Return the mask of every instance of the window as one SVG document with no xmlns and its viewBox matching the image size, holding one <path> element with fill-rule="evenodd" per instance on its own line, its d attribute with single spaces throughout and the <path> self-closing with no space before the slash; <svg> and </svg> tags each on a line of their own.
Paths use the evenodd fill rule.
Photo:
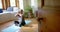
<svg viewBox="0 0 60 32">
<path fill-rule="evenodd" d="M 31 7 L 35 10 L 39 9 L 38 8 L 38 4 L 37 0 L 31 0 Z"/>
<path fill-rule="evenodd" d="M 2 0 L 0 0 L 0 10 L 2 7 Z"/>
<path fill-rule="evenodd" d="M 34 0 L 31 0 L 31 6 L 34 6 L 35 5 Z"/>
<path fill-rule="evenodd" d="M 15 1 L 16 0 L 10 0 L 10 6 L 13 6 L 11 7 L 16 6 Z"/>
<path fill-rule="evenodd" d="M 10 0 L 10 3 L 11 7 L 16 6 L 17 4 L 16 5 L 15 0 Z M 19 5 L 18 5 L 21 10 L 22 8 L 23 10 L 23 0 L 19 0 Z"/>
<path fill-rule="evenodd" d="M 24 9 L 23 6 L 23 0 L 19 0 L 19 7 L 20 9 Z"/>
</svg>

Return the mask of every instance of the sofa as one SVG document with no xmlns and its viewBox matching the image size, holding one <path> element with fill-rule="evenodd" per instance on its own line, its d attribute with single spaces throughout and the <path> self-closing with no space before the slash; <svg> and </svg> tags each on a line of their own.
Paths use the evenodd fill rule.
<svg viewBox="0 0 60 32">
<path fill-rule="evenodd" d="M 19 18 L 15 17 L 16 12 L 12 12 L 10 13 L 0 13 L 0 24 L 5 22 L 13 20 L 17 20 Z"/>
<path fill-rule="evenodd" d="M 15 17 L 15 15 L 18 11 L 19 10 L 18 7 L 8 7 L 7 10 L 4 10 L 0 9 L 0 23 L 2 23 L 13 20 L 17 20 L 19 18 Z"/>
</svg>

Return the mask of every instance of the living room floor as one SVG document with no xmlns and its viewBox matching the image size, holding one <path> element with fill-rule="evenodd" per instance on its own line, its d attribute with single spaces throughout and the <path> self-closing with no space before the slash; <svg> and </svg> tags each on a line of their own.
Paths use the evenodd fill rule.
<svg viewBox="0 0 60 32">
<path fill-rule="evenodd" d="M 26 25 L 22 27 L 21 28 L 19 31 L 20 32 L 34 32 L 38 31 L 38 23 L 36 19 L 34 18 L 30 18 L 32 19 L 24 19 L 27 20 L 31 20 L 32 22 L 27 25 Z M 3 30 L 13 25 L 14 25 L 14 21 L 10 21 L 0 24 L 0 32 L 2 32 L 2 30 Z M 32 29 L 33 29 L 33 30 L 32 31 Z M 36 29 L 37 29 L 37 30 L 36 31 Z M 18 31 L 18 30 L 17 29 L 17 31 Z M 4 30 L 4 32 L 5 32 L 5 31 Z M 15 32 L 16 32 L 16 31 L 15 30 Z"/>
</svg>

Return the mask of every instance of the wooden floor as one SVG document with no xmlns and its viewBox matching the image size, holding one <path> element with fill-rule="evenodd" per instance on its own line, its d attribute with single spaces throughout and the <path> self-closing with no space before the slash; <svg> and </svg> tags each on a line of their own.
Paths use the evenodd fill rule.
<svg viewBox="0 0 60 32">
<path fill-rule="evenodd" d="M 0 31 L 4 29 L 9 27 L 14 24 L 14 21 L 8 21 L 10 22 L 6 22 L 2 24 L 0 24 Z M 33 18 L 28 20 L 32 20 L 32 21 L 29 25 L 29 26 L 33 24 L 38 24 L 37 20 Z"/>
</svg>

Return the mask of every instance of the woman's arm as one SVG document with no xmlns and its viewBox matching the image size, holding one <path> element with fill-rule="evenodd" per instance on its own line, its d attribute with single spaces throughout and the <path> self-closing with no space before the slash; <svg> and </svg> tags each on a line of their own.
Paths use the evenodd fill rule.
<svg viewBox="0 0 60 32">
<path fill-rule="evenodd" d="M 17 17 L 20 15 L 18 14 L 14 15 Z"/>
</svg>

